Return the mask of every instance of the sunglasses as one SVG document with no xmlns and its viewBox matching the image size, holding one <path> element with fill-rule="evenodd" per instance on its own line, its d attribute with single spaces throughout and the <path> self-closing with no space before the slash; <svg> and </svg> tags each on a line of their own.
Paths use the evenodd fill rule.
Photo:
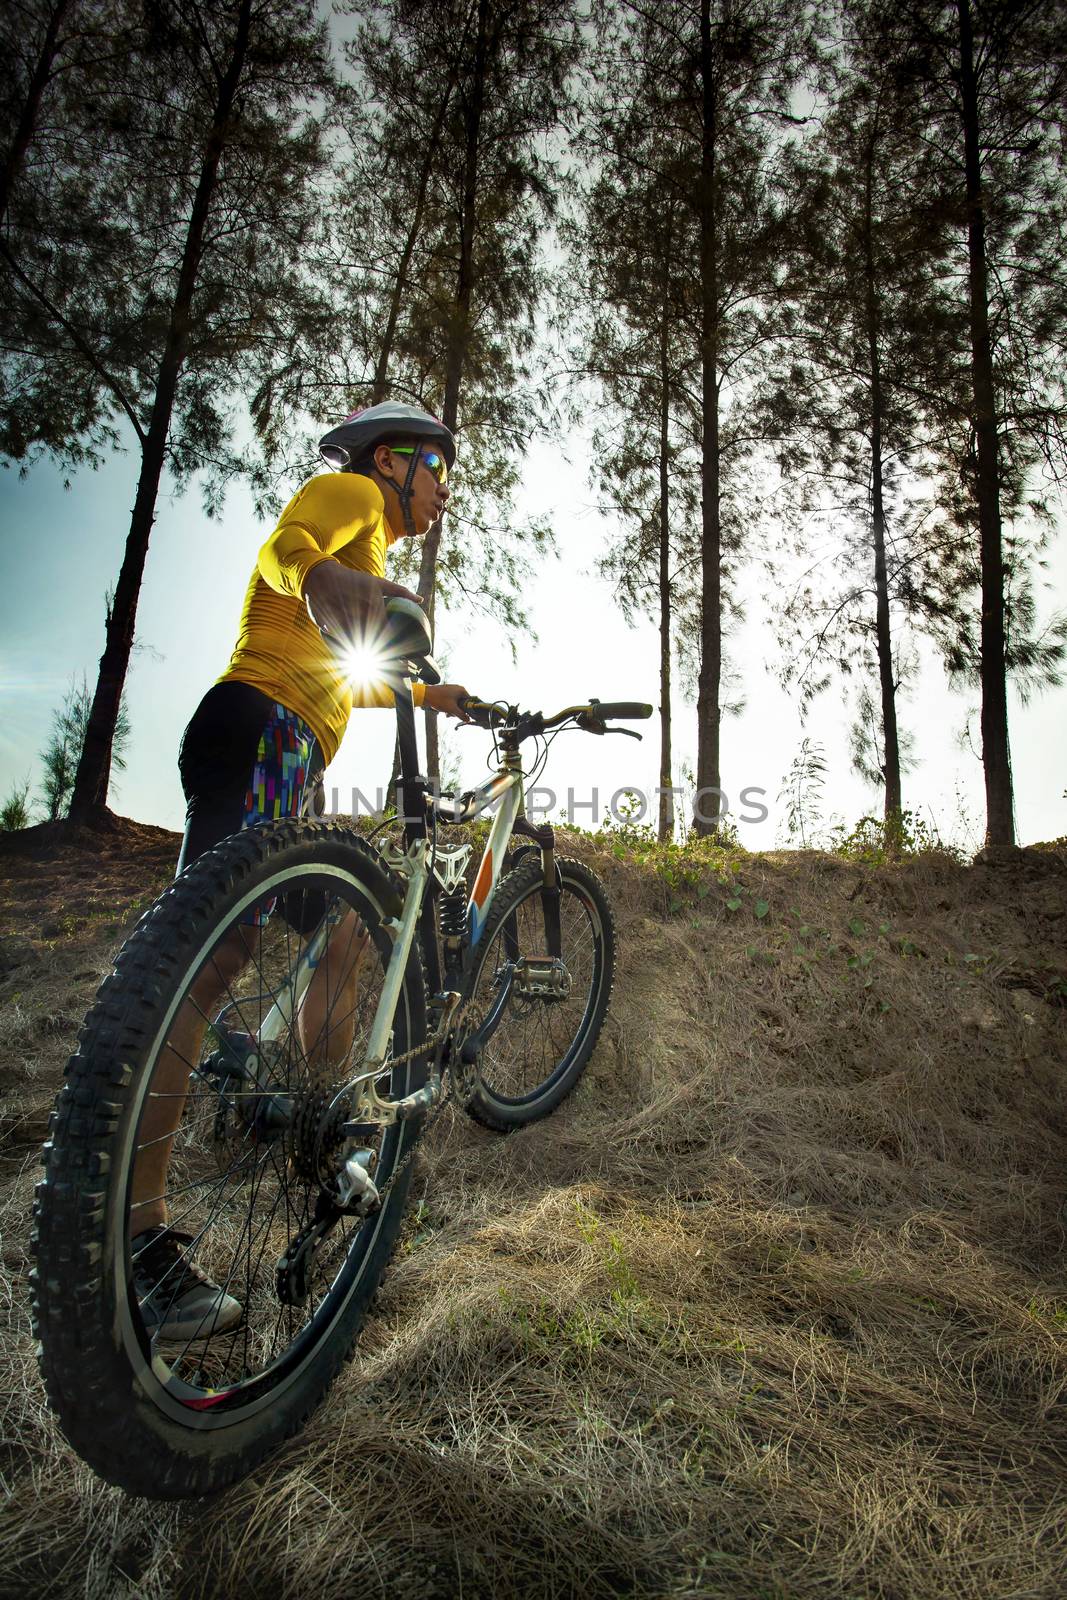
<svg viewBox="0 0 1067 1600">
<path fill-rule="evenodd" d="M 420 453 L 422 461 L 440 484 L 447 483 L 448 470 L 446 461 L 437 451 L 423 449 Z M 415 447 L 390 446 L 394 453 L 398 454 L 411 455 L 415 453 Z"/>
</svg>

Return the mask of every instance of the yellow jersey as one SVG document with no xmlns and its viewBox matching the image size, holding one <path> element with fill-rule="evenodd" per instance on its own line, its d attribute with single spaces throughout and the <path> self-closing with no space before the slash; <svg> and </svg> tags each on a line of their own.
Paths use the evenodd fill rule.
<svg viewBox="0 0 1067 1600">
<path fill-rule="evenodd" d="M 307 482 L 287 504 L 274 531 L 261 550 L 245 596 L 237 641 L 229 665 L 218 681 L 236 680 L 250 685 L 297 714 L 310 726 L 329 764 L 339 747 L 353 704 L 378 707 L 394 704 L 393 692 L 384 686 L 354 690 L 303 603 L 306 576 L 321 562 L 333 558 L 349 569 L 385 577 L 385 551 L 396 539 L 385 517 L 383 493 L 371 478 L 359 474 L 341 472 L 318 475 Z M 413 685 L 416 705 L 423 702 L 424 686 Z"/>
</svg>

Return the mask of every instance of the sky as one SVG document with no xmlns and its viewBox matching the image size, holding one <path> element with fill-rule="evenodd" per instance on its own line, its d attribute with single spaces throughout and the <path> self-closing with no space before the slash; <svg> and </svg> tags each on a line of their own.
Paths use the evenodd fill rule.
<svg viewBox="0 0 1067 1600">
<path fill-rule="evenodd" d="M 26 776 L 37 796 L 50 719 L 74 676 L 94 682 L 103 640 L 105 590 L 117 579 L 135 489 L 137 459 L 131 454 L 74 474 L 67 490 L 59 473 L 43 463 L 21 480 L 13 469 L 0 476 L 0 801 Z M 523 595 L 538 641 L 519 637 L 515 665 L 500 626 L 481 617 L 440 616 L 436 648 L 447 663 L 447 676 L 484 698 L 505 698 L 548 713 L 592 696 L 658 702 L 658 638 L 652 621 L 628 628 L 609 586 L 595 574 L 595 560 L 617 529 L 596 507 L 579 462 L 565 463 L 548 444 L 532 443 L 516 513 L 551 516 L 562 556 L 546 562 Z M 269 526 L 257 520 L 244 490 L 232 489 L 220 520 L 205 517 L 194 488 L 182 496 L 163 494 L 149 552 L 128 689 L 131 734 L 126 771 L 113 782 L 109 804 L 120 814 L 179 830 L 185 813 L 175 760 L 180 736 L 200 697 L 228 663 L 246 583 Z M 787 843 L 782 785 L 804 735 L 823 743 L 828 771 L 820 806 L 823 825 L 835 818 L 850 824 L 881 806 L 881 796 L 849 771 L 847 712 L 836 687 L 820 700 L 802 727 L 796 704 L 772 676 L 775 647 L 764 580 L 753 567 L 746 581 L 748 618 L 729 643 L 746 709 L 722 726 L 723 783 L 743 844 L 758 851 Z M 905 781 L 904 802 L 947 841 L 973 851 L 981 846 L 985 808 L 974 718 L 975 749 L 958 744 L 969 702 L 948 688 L 936 658 L 924 651 L 920 682 L 901 719 L 915 731 L 918 767 Z M 573 789 L 571 816 L 585 827 L 605 818 L 613 794 L 631 787 L 651 797 L 658 779 L 658 722 L 641 724 L 642 743 L 618 736 L 561 735 L 549 755 L 538 803 L 557 821 Z M 1011 729 L 1019 842 L 1030 843 L 1067 834 L 1067 740 L 1064 735 L 1067 688 L 1020 706 L 1012 695 Z M 391 712 L 357 710 L 327 780 L 344 812 L 357 785 L 370 798 L 389 773 L 394 724 Z M 484 776 L 491 743 L 485 733 L 469 727 L 448 734 L 445 755 L 468 787 Z M 695 765 L 696 707 L 679 692 L 674 698 L 676 764 Z M 1046 614 L 1067 598 L 1067 543 L 1061 533 L 1051 550 Z M 741 806 L 742 790 L 764 791 Z"/>
<path fill-rule="evenodd" d="M 36 798 L 51 718 L 74 678 L 94 682 L 103 642 L 105 592 L 118 575 L 139 466 L 135 452 L 71 475 L 69 490 L 56 468 L 43 463 L 22 479 L 12 467 L 0 471 L 0 802 L 26 777 Z M 595 574 L 595 560 L 619 529 L 596 509 L 580 460 L 563 462 L 553 447 L 533 441 L 515 514 L 551 518 L 562 557 L 545 563 L 522 597 L 538 639 L 518 638 L 515 664 L 499 626 L 479 616 L 442 615 L 436 645 L 450 676 L 484 698 L 502 698 L 548 712 L 590 696 L 658 702 L 658 637 L 651 619 L 629 629 L 609 586 Z M 232 488 L 220 520 L 204 516 L 194 486 L 182 496 L 162 493 L 145 571 L 128 692 L 131 733 L 125 773 L 114 776 L 108 803 L 122 815 L 180 830 L 185 812 L 175 760 L 181 732 L 201 696 L 227 664 L 247 581 L 269 527 L 256 519 L 247 492 Z M 765 578 L 754 563 L 741 580 L 746 616 L 728 646 L 745 710 L 722 725 L 722 781 L 741 840 L 751 850 L 787 843 L 782 785 L 805 735 L 823 746 L 828 773 L 818 807 L 822 828 L 880 811 L 883 797 L 849 770 L 848 710 L 836 685 L 817 702 L 802 725 L 796 702 L 775 681 L 776 645 Z M 900 710 L 902 725 L 914 731 L 918 766 L 904 781 L 904 803 L 947 841 L 973 852 L 983 841 L 984 805 L 976 704 L 949 689 L 933 651 L 922 649 L 920 682 Z M 572 818 L 587 827 L 604 818 L 612 796 L 629 787 L 648 795 L 653 821 L 658 777 L 658 721 L 639 725 L 644 740 L 564 733 L 550 751 L 538 799 L 557 819 L 573 790 Z M 1018 839 L 1024 844 L 1067 834 L 1067 688 L 1039 696 L 1025 709 L 1009 690 Z M 357 785 L 372 798 L 390 769 L 395 721 L 389 711 L 356 711 L 327 779 L 344 811 Z M 484 777 L 491 742 L 477 729 L 458 729 L 444 736 L 445 768 L 458 767 L 463 787 Z M 696 705 L 677 688 L 673 697 L 675 768 L 696 767 Z M 1067 540 L 1061 531 L 1051 550 L 1042 614 L 1067 607 Z M 322 3 L 338 44 L 356 25 Z M 768 814 L 756 822 L 756 806 L 740 804 L 746 789 Z M 970 710 L 974 743 L 959 743 Z"/>
</svg>

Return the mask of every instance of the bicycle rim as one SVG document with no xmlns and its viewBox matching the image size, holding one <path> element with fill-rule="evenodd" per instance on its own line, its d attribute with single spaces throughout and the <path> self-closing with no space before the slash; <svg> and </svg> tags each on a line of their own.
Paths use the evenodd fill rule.
<svg viewBox="0 0 1067 1600">
<path fill-rule="evenodd" d="M 599 908 L 583 886 L 563 876 L 560 901 L 561 954 L 568 982 L 567 994 L 556 999 L 532 994 L 512 978 L 505 1005 L 478 1059 L 478 1078 L 483 1091 L 502 1107 L 521 1109 L 542 1099 L 570 1074 L 586 1043 L 594 1023 L 605 980 L 605 933 Z M 499 922 L 492 918 L 473 991 L 475 1008 L 484 1013 L 494 1010 L 517 960 L 545 953 L 546 944 L 539 868 L 514 887 L 515 904 L 506 904 Z"/>
<path fill-rule="evenodd" d="M 229 1426 L 270 1405 L 303 1372 L 358 1290 L 385 1214 L 341 1217 L 306 1261 L 306 1294 L 280 1293 L 279 1262 L 291 1259 L 312 1226 L 323 1183 L 338 1167 L 350 1099 L 342 1092 L 363 1060 L 392 945 L 381 926 L 382 908 L 341 868 L 283 869 L 239 898 L 191 962 L 151 1046 L 122 1156 L 127 1188 L 119 1214 L 124 1235 L 114 1252 L 115 1287 L 122 1341 L 144 1392 L 162 1411 L 189 1428 Z M 133 1201 L 135 1164 L 160 1138 L 151 1119 L 163 1100 L 181 1100 L 181 1115 L 159 1197 L 167 1204 L 170 1229 L 190 1237 L 167 1283 L 146 1302 L 139 1301 L 132 1273 L 139 1208 Z M 197 1272 L 238 1303 L 241 1316 L 227 1328 L 176 1336 L 156 1324 Z M 335 917 L 353 925 L 345 949 L 323 952 L 318 969 L 327 996 L 316 1024 L 309 1020 L 310 991 L 294 1012 L 291 977 L 325 919 Z M 174 1067 L 173 1031 L 190 1006 L 199 1013 L 205 1033 L 184 1091 L 160 1086 Z M 239 940 L 249 954 L 241 969 L 228 977 L 210 1015 L 188 996 L 204 969 L 228 972 L 225 952 Z M 375 1180 L 383 1186 L 401 1159 L 404 1130 L 395 1126 L 360 1138 L 376 1157 Z M 394 1025 L 392 1053 L 401 1056 L 410 1044 L 410 1021 L 403 992 Z M 381 1077 L 381 1092 L 401 1095 L 412 1087 L 410 1067 Z M 262 1040 L 265 1019 L 279 1007 L 284 1015 L 276 1039 Z M 355 966 L 354 994 L 339 979 Z"/>
</svg>

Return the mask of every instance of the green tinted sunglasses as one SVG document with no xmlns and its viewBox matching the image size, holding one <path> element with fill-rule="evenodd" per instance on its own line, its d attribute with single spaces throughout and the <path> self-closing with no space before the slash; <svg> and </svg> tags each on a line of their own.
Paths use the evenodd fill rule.
<svg viewBox="0 0 1067 1600">
<path fill-rule="evenodd" d="M 447 483 L 448 471 L 447 464 L 443 456 L 434 450 L 422 449 L 420 452 L 422 461 L 428 468 L 439 483 Z M 417 447 L 403 446 L 390 446 L 394 453 L 408 455 L 412 455 Z"/>
</svg>

